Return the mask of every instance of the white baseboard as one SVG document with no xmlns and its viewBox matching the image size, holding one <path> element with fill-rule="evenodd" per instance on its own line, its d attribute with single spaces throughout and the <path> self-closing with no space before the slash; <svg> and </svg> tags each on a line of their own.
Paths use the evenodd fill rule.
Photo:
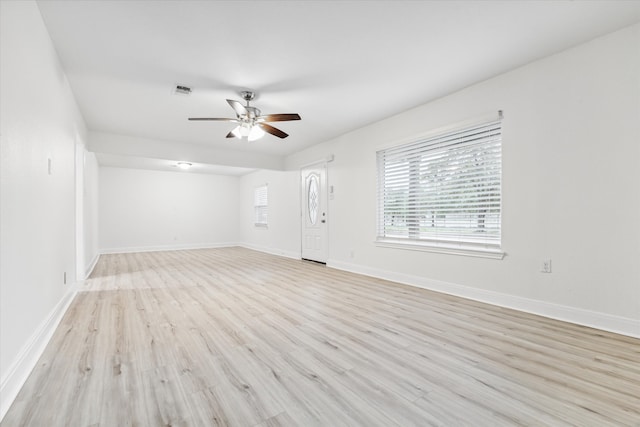
<svg viewBox="0 0 640 427">
<path fill-rule="evenodd" d="M 100 250 L 100 254 L 110 254 L 129 253 L 144 252 L 167 251 L 179 250 L 202 249 L 217 248 L 239 246 L 239 244 L 234 242 L 230 242 L 226 243 L 210 243 L 170 245 L 147 246 L 114 248 L 106 248 Z"/>
<path fill-rule="evenodd" d="M 85 271 L 85 275 L 83 279 L 84 280 L 85 280 L 90 276 L 98 261 L 100 256 L 100 253 L 96 253 L 93 258 L 90 264 L 86 267 Z"/>
<path fill-rule="evenodd" d="M 437 280 L 358 265 L 335 260 L 328 260 L 327 266 L 333 268 L 396 282 L 408 285 L 457 296 L 555 319 L 633 337 L 640 338 L 640 320 L 633 319 L 537 300 L 500 293 Z"/>
<path fill-rule="evenodd" d="M 9 368 L 4 376 L 0 381 L 0 421 L 3 419 L 27 379 L 34 368 L 75 296 L 77 292 L 77 285 L 73 284 L 70 288 L 25 344 Z"/>
<path fill-rule="evenodd" d="M 279 249 L 246 243 L 242 243 L 237 245 L 238 246 L 253 250 L 270 254 L 275 255 L 282 256 L 288 258 L 299 260 L 301 259 L 300 253 L 298 252 L 287 251 Z"/>
</svg>

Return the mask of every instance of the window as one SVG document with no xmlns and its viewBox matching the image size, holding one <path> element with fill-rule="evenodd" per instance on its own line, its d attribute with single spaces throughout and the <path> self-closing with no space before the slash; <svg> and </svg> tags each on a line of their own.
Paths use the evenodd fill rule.
<svg viewBox="0 0 640 427">
<path fill-rule="evenodd" d="M 402 246 L 410 245 L 415 248 L 502 258 L 501 245 L 501 120 L 496 120 L 478 125 L 469 126 L 377 152 L 378 172 L 378 223 L 377 240 L 381 245 Z"/>
<path fill-rule="evenodd" d="M 268 188 L 266 184 L 256 188 L 254 192 L 254 222 L 256 226 L 267 226 L 268 212 Z"/>
</svg>

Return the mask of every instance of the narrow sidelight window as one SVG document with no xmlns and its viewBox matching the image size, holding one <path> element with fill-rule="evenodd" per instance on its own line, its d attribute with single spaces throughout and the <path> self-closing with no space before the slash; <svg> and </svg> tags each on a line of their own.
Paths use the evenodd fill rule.
<svg viewBox="0 0 640 427">
<path fill-rule="evenodd" d="M 256 226 L 267 226 L 268 222 L 268 187 L 266 184 L 256 188 L 254 192 L 254 222 Z"/>
</svg>

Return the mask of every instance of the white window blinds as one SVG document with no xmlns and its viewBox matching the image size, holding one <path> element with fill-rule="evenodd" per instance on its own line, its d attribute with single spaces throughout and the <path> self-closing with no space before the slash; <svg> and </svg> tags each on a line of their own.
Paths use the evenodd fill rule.
<svg viewBox="0 0 640 427">
<path fill-rule="evenodd" d="M 499 249 L 501 244 L 501 120 L 455 130 L 433 137 L 377 152 L 378 170 L 378 240 L 403 242 L 425 245 Z"/>
<path fill-rule="evenodd" d="M 268 218 L 268 186 L 264 185 L 256 188 L 254 192 L 254 219 L 255 225 L 266 226 Z"/>
</svg>

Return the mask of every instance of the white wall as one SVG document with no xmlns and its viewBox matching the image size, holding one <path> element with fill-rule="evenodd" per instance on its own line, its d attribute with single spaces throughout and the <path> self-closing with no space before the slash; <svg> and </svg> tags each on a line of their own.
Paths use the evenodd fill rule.
<svg viewBox="0 0 640 427">
<path fill-rule="evenodd" d="M 232 176 L 224 176 L 201 174 L 178 171 L 173 172 L 106 167 L 99 167 L 99 235 L 101 252 L 115 252 L 220 246 L 237 244 L 239 238 L 238 205 L 239 178 Z"/>
<path fill-rule="evenodd" d="M 270 253 L 296 258 L 300 258 L 300 227 L 295 225 L 300 223 L 299 173 L 295 171 L 275 171 L 261 170 L 240 177 L 240 237 L 244 246 Z M 254 192 L 255 188 L 264 184 L 268 184 L 268 227 L 255 227 L 254 222 Z"/>
<path fill-rule="evenodd" d="M 335 161 L 329 164 L 329 184 L 335 187 L 334 199 L 329 202 L 330 220 L 329 265 L 439 290 L 640 337 L 640 120 L 640 25 L 636 25 L 499 76 L 427 104 L 311 148 L 288 158 L 287 169 L 296 170 L 302 165 L 335 154 Z M 375 243 L 376 183 L 376 151 L 409 137 L 499 110 L 504 110 L 503 133 L 503 248 L 507 254 L 504 261 L 377 247 Z M 283 233 L 293 239 L 299 231 L 299 220 L 288 223 Z M 554 266 L 551 274 L 539 273 L 541 260 L 550 257 Z M 257 235 L 243 234 L 247 244 L 259 244 Z M 290 197 L 297 197 L 297 189 L 291 184 Z M 243 188 L 243 197 L 248 197 L 251 185 Z M 271 245 L 277 245 L 280 240 L 272 238 Z"/>
<path fill-rule="evenodd" d="M 1 181 L 0 193 L 0 417 L 2 417 L 33 365 L 75 292 L 75 184 L 74 180 L 75 144 L 86 137 L 86 130 L 73 96 L 35 2 L 0 2 L 0 112 Z M 51 174 L 48 173 L 48 159 L 51 159 Z M 62 283 L 65 271 L 67 275 L 67 284 Z"/>
</svg>

